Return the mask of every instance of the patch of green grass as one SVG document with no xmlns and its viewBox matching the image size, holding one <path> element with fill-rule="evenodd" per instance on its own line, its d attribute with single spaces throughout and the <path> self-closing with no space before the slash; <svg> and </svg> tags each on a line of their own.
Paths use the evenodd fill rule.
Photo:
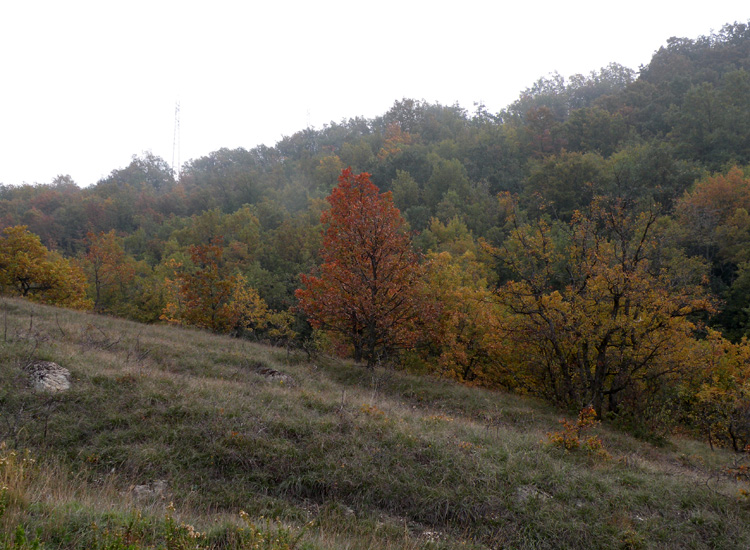
<svg viewBox="0 0 750 550">
<path fill-rule="evenodd" d="M 659 448 L 602 425 L 594 430 L 612 459 L 559 449 L 547 444 L 547 433 L 558 430 L 561 413 L 532 399 L 458 385 L 444 380 L 382 369 L 370 370 L 324 356 L 308 363 L 306 355 L 197 331 L 135 323 L 3 299 L 4 339 L 0 348 L 0 438 L 17 450 L 27 449 L 45 465 L 10 497 L 6 490 L 3 524 L 9 534 L 22 527 L 28 540 L 65 548 L 89 548 L 106 529 L 111 549 L 131 539 L 158 547 L 165 543 L 167 504 L 174 502 L 173 520 L 206 534 L 203 547 L 239 548 L 240 510 L 264 533 L 280 528 L 297 537 L 298 548 L 731 548 L 750 547 L 750 509 L 737 495 L 742 486 L 720 472 L 735 459 L 731 453 L 710 450 L 701 443 L 681 438 Z M 71 370 L 73 387 L 63 394 L 36 393 L 27 385 L 20 367 L 27 356 L 39 354 Z M 295 382 L 287 383 L 258 374 L 258 365 L 281 371 Z M 146 487 L 145 495 L 136 496 L 136 486 Z M 158 481 L 164 490 L 150 491 Z"/>
</svg>

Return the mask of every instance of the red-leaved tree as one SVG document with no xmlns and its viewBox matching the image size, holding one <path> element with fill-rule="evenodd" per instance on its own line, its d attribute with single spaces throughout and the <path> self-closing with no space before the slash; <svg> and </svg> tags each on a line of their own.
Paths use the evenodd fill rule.
<svg viewBox="0 0 750 550">
<path fill-rule="evenodd" d="M 321 252 L 323 262 L 317 275 L 301 275 L 303 287 L 296 291 L 300 306 L 313 326 L 338 336 L 352 345 L 355 361 L 365 361 L 370 368 L 381 358 L 396 350 L 413 347 L 418 340 L 420 323 L 430 316 L 422 296 L 422 268 L 410 245 L 410 238 L 405 229 L 405 221 L 394 204 L 390 193 L 381 194 L 366 172 L 355 176 L 350 169 L 344 169 L 337 185 L 327 199 L 332 207 L 323 213 L 321 220 L 327 227 Z"/>
</svg>

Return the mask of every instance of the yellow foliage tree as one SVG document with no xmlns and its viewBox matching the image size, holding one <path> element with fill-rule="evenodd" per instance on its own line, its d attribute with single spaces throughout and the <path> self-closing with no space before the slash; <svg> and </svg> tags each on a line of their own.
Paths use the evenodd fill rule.
<svg viewBox="0 0 750 550">
<path fill-rule="evenodd" d="M 519 224 L 517 216 L 512 217 L 511 235 L 501 249 L 490 249 L 512 274 L 513 279 L 498 290 L 497 298 L 510 314 L 502 319 L 502 331 L 522 359 L 518 367 L 531 380 L 536 382 L 538 393 L 559 403 L 578 408 L 591 404 L 600 418 L 605 411 L 617 412 L 623 405 L 632 410 L 644 405 L 644 398 L 669 379 L 675 380 L 693 364 L 689 352 L 696 327 L 690 316 L 696 312 L 714 310 L 700 281 L 700 265 L 678 255 L 673 258 L 660 246 L 657 236 L 658 216 L 654 210 L 638 213 L 628 211 L 621 201 L 594 200 L 587 215 L 577 212 L 569 225 L 552 225 L 541 219 L 531 224 Z"/>
<path fill-rule="evenodd" d="M 429 254 L 427 258 L 427 292 L 438 307 L 439 314 L 432 326 L 428 361 L 432 361 L 437 371 L 444 375 L 462 382 L 491 386 L 502 385 L 509 373 L 498 360 L 497 350 L 502 346 L 497 328 L 497 317 L 502 313 L 487 284 L 485 268 L 470 250 L 457 257 L 448 251 Z"/>
<path fill-rule="evenodd" d="M 707 338 L 699 343 L 693 354 L 695 360 L 701 367 L 697 374 L 683 384 L 683 396 L 691 423 L 699 427 L 712 447 L 716 444 L 730 446 L 737 452 L 741 452 L 750 442 L 750 342 L 746 337 L 736 344 L 729 341 L 716 331 L 709 330 Z"/>
<path fill-rule="evenodd" d="M 12 226 L 4 229 L 0 238 L 0 288 L 3 292 L 22 296 L 35 301 L 79 309 L 90 309 L 91 301 L 86 298 L 86 278 L 80 266 L 64 258 L 56 252 L 49 251 L 41 242 L 40 238 L 29 231 L 26 226 Z"/>
</svg>

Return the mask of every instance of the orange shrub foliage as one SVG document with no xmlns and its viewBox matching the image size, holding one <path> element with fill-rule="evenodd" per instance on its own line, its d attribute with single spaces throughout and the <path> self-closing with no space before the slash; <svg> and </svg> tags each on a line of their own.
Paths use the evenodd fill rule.
<svg viewBox="0 0 750 550">
<path fill-rule="evenodd" d="M 581 410 L 576 421 L 572 422 L 565 419 L 560 421 L 563 427 L 562 431 L 548 433 L 547 436 L 550 444 L 568 451 L 579 449 L 581 446 L 589 452 L 602 458 L 610 458 L 609 453 L 604 449 L 603 444 L 600 438 L 595 436 L 591 436 L 582 441 L 582 434 L 601 423 L 597 418 L 596 412 L 592 406 L 587 406 Z"/>
</svg>

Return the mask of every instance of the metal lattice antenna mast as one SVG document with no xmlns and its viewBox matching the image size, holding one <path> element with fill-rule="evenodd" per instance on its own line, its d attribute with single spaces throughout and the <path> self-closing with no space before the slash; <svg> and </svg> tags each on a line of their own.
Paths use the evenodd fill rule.
<svg viewBox="0 0 750 550">
<path fill-rule="evenodd" d="M 175 105 L 175 114 L 174 129 L 173 142 L 172 165 L 172 171 L 178 181 L 180 176 L 179 172 L 181 171 L 180 158 L 180 103 L 178 100 Z M 177 164 L 175 165 L 175 157 L 176 155 Z M 174 170 L 177 165 L 177 171 Z"/>
</svg>

